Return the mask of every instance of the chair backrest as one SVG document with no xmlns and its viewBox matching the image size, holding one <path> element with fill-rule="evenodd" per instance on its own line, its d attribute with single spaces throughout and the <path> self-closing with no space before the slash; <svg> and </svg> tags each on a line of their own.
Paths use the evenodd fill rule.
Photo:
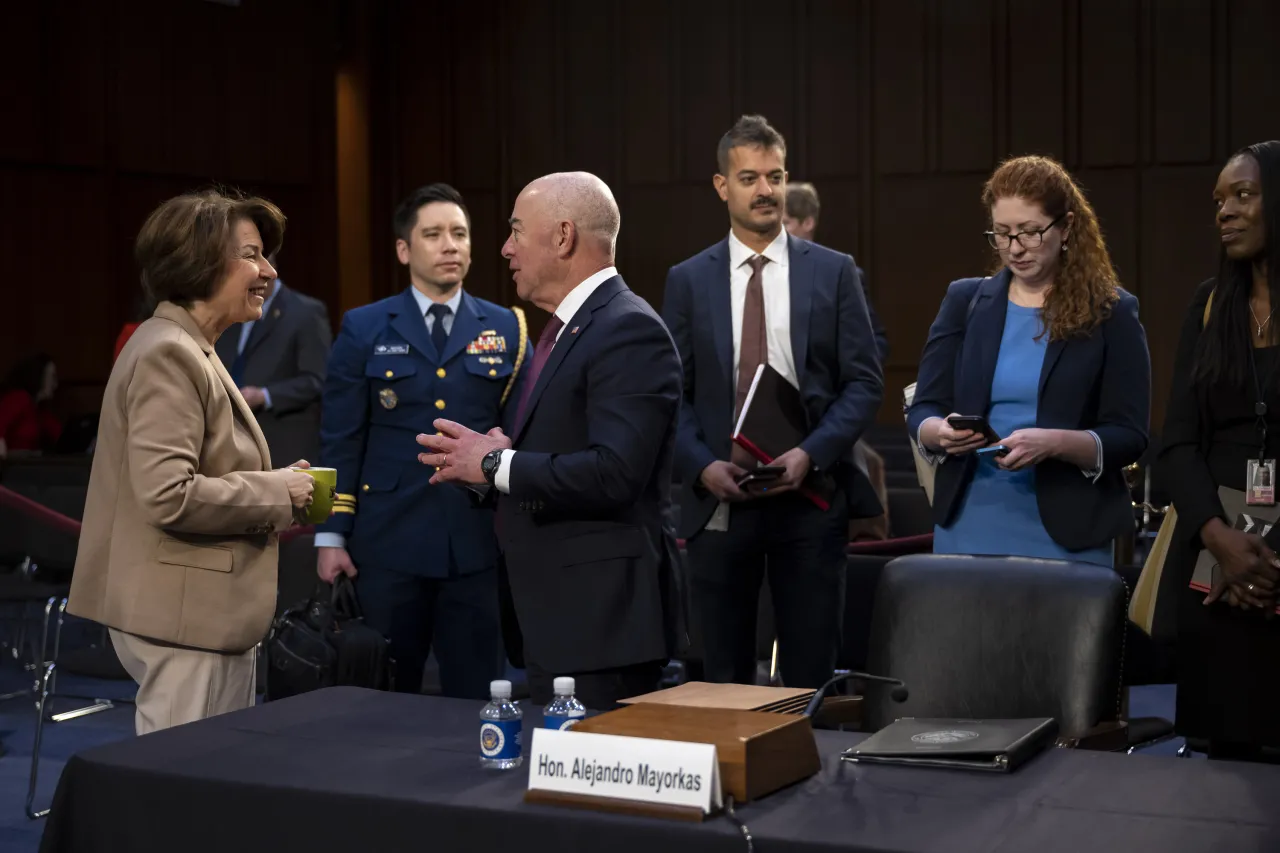
<svg viewBox="0 0 1280 853">
<path fill-rule="evenodd" d="M 868 655 L 868 671 L 903 679 L 910 695 L 905 703 L 892 703 L 887 689 L 870 688 L 863 711 L 866 728 L 877 729 L 901 717 L 996 718 L 1055 717 L 1064 737 L 1080 736 L 1098 723 L 1119 718 L 1127 593 L 1122 579 L 1111 569 L 1092 565 L 1032 559 L 946 555 L 915 555 L 896 559 L 886 566 L 877 589 Z"/>
</svg>

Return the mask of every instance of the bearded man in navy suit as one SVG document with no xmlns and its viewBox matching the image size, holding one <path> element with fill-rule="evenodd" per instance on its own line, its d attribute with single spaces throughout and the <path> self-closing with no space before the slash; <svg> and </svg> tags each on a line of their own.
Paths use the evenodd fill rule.
<svg viewBox="0 0 1280 853">
<path fill-rule="evenodd" d="M 705 678 L 712 682 L 755 683 L 756 616 L 761 585 L 767 570 L 777 629 L 779 667 L 783 681 L 791 687 L 818 687 L 832 675 L 840 636 L 848 520 L 878 516 L 882 510 L 869 481 L 853 462 L 854 445 L 875 416 L 882 399 L 883 379 L 868 309 L 852 257 L 788 235 L 783 226 L 786 179 L 784 138 L 760 116 L 745 116 L 720 140 L 715 188 L 728 209 L 731 229 L 727 238 L 669 270 L 663 312 L 683 365 L 683 398 L 676 447 L 676 469 L 681 479 L 681 534 L 687 541 L 692 608 L 702 627 Z M 743 489 L 737 482 L 755 462 L 730 442 L 734 424 L 758 366 L 767 363 L 800 392 L 807 421 L 806 437 L 771 463 L 786 469 L 778 482 Z M 836 485 L 834 497 L 823 510 L 799 490 L 813 473 Z"/>
</svg>

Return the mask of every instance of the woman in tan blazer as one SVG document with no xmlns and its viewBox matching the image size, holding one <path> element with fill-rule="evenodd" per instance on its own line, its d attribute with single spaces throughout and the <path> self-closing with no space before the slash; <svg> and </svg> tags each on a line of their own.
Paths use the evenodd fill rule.
<svg viewBox="0 0 1280 853">
<path fill-rule="evenodd" d="M 68 612 L 106 625 L 125 669 L 138 683 L 136 727 L 139 734 L 250 706 L 255 695 L 255 647 L 269 629 L 277 594 L 277 537 L 310 503 L 314 480 L 290 469 L 272 470 L 267 445 L 253 415 L 213 348 L 218 336 L 232 324 L 260 319 L 266 291 L 277 274 L 265 258 L 279 248 L 286 220 L 277 207 L 264 200 L 208 192 L 169 199 L 151 214 L 138 235 L 135 250 L 144 289 L 158 308 L 136 331 L 115 363 L 105 391 Z"/>
</svg>

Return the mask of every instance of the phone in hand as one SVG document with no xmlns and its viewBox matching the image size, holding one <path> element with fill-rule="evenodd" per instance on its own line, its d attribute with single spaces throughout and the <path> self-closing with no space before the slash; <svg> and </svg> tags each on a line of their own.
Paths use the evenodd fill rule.
<svg viewBox="0 0 1280 853">
<path fill-rule="evenodd" d="M 982 435 L 990 443 L 999 442 L 1000 436 L 993 430 L 984 416 L 954 415 L 946 419 L 948 424 L 955 430 L 969 430 Z"/>
<path fill-rule="evenodd" d="M 1010 448 L 1001 444 L 994 444 L 978 449 L 975 453 L 980 457 L 984 457 L 992 460 L 1005 457 L 1010 453 Z"/>
<path fill-rule="evenodd" d="M 778 480 L 786 471 L 785 467 L 779 466 L 766 466 L 754 468 L 737 478 L 735 482 L 740 489 L 751 485 L 767 485 Z"/>
</svg>

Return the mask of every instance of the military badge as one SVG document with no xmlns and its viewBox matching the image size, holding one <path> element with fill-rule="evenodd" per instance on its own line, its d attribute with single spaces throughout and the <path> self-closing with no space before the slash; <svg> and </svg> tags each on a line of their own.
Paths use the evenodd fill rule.
<svg viewBox="0 0 1280 853">
<path fill-rule="evenodd" d="M 394 390 L 390 388 L 385 388 L 379 391 L 379 399 L 382 406 L 388 410 L 394 409 L 398 403 L 398 397 Z"/>
<path fill-rule="evenodd" d="M 496 353 L 503 353 L 507 352 L 505 337 L 497 334 L 495 330 L 485 330 L 473 341 L 468 344 L 466 352 L 470 355 L 484 355 Z"/>
</svg>

